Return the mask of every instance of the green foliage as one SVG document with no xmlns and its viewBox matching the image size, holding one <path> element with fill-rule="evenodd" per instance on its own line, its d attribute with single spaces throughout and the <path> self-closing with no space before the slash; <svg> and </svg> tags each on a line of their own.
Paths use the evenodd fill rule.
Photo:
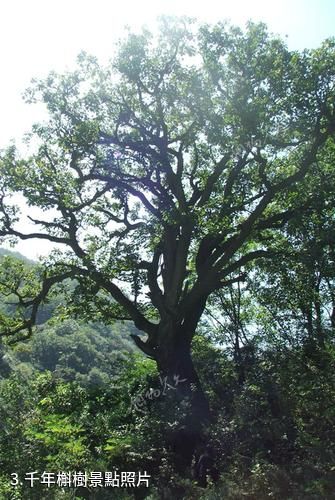
<svg viewBox="0 0 335 500">
<path fill-rule="evenodd" d="M 29 345 L 29 361 L 40 370 L 51 370 L 59 377 L 65 380 L 76 380 L 83 384 L 93 384 L 106 383 L 110 377 L 118 372 L 120 363 L 126 352 L 133 352 L 133 346 L 131 341 L 126 339 L 127 328 L 115 325 L 111 328 L 96 324 L 87 325 L 70 320 L 51 326 L 47 325 L 37 330 Z M 21 360 L 27 359 L 27 354 L 16 348 L 16 356 Z"/>
<path fill-rule="evenodd" d="M 1 349 L 1 371 L 5 376 L 14 368 L 18 369 L 28 377 L 31 370 L 51 370 L 59 377 L 65 380 L 76 380 L 82 384 L 91 385 L 107 384 L 111 376 L 115 375 L 118 371 L 120 363 L 125 358 L 126 354 L 134 351 L 134 345 L 128 335 L 136 331 L 131 325 L 118 323 L 108 326 L 98 323 L 85 323 L 71 319 L 66 319 L 60 322 L 60 316 L 59 311 L 65 300 L 64 289 L 59 289 L 48 302 L 45 306 L 40 308 L 37 321 L 39 325 L 31 338 L 25 342 L 18 343 L 11 350 L 6 345 L 6 340 Z M 35 263 L 26 261 L 4 250 L 4 256 L 0 256 L 0 267 L 2 271 L 2 299 L 0 306 L 4 313 L 4 318 L 11 316 L 10 321 L 20 323 L 25 315 L 25 311 L 20 311 L 15 305 L 20 298 L 30 293 L 30 289 L 39 270 Z"/>
<path fill-rule="evenodd" d="M 70 421 L 69 417 L 57 414 L 45 415 L 43 422 L 38 414 L 36 424 L 33 418 L 25 434 L 30 449 L 30 453 L 35 454 L 33 449 L 34 445 L 38 447 L 38 455 L 44 456 L 43 450 L 52 450 L 52 454 L 46 454 L 44 462 L 47 470 L 64 470 L 70 467 L 76 469 L 80 469 L 84 461 L 86 453 L 85 439 L 82 435 L 84 429 Z"/>
<path fill-rule="evenodd" d="M 330 345 L 312 360 L 303 348 L 278 353 L 274 350 L 265 352 L 257 351 L 248 369 L 244 383 L 239 383 L 233 360 L 222 348 L 218 349 L 201 337 L 195 340 L 193 349 L 198 368 L 211 401 L 213 419 L 205 437 L 213 446 L 221 480 L 215 485 L 210 481 L 207 490 L 198 487 L 189 469 L 181 476 L 176 469 L 168 438 L 173 434 L 175 411 L 171 412 L 171 399 L 163 395 L 148 400 L 139 412 L 131 404 L 137 396 L 160 385 L 153 362 L 142 358 L 131 358 L 121 364 L 118 377 L 108 386 L 82 387 L 75 382 L 63 382 L 47 372 L 28 380 L 20 379 L 17 373 L 2 381 L 0 387 L 2 421 L 6 422 L 5 432 L 1 432 L 0 446 L 2 481 L 0 487 L 7 492 L 9 474 L 14 471 L 24 475 L 28 460 L 31 467 L 36 470 L 61 469 L 110 470 L 114 465 L 123 470 L 147 470 L 152 477 L 148 498 L 202 498 L 206 500 L 220 498 L 236 499 L 243 497 L 253 499 L 272 498 L 331 498 L 334 484 L 333 464 L 335 456 L 334 411 L 332 403 L 335 392 L 334 348 Z"/>
<path fill-rule="evenodd" d="M 113 62 L 102 68 L 95 58 L 84 53 L 79 55 L 77 70 L 60 75 L 53 72 L 45 80 L 34 81 L 26 96 L 28 101 L 45 103 L 50 120 L 33 128 L 30 154 L 23 159 L 13 146 L 2 152 L 0 161 L 2 200 L 0 210 L 0 238 L 46 239 L 58 246 L 41 267 L 40 276 L 22 275 L 20 287 L 8 280 L 9 290 L 16 295 L 16 311 L 25 310 L 28 317 L 2 317 L 3 333 L 16 335 L 36 324 L 36 310 L 59 285 L 70 280 L 75 285 L 67 290 L 64 316 L 76 315 L 108 323 L 116 319 L 132 320 L 148 336 L 147 345 L 139 344 L 162 365 L 166 350 L 171 350 L 169 357 L 173 359 L 176 333 L 182 330 L 189 347 L 207 300 L 220 290 L 251 275 L 255 260 L 278 257 L 277 229 L 296 219 L 296 210 L 304 207 L 301 186 L 309 180 L 320 161 L 322 171 L 329 169 L 334 127 L 334 40 L 328 40 L 319 49 L 291 53 L 283 41 L 271 35 L 263 24 L 248 23 L 244 30 L 222 23 L 200 26 L 188 19 L 162 18 L 156 35 L 145 28 L 139 34 L 130 33 L 119 46 Z M 13 194 L 21 193 L 29 206 L 42 210 L 41 219 L 32 219 L 37 231 L 24 235 L 14 225 L 20 218 L 20 210 L 13 202 Z M 168 346 L 163 339 L 167 327 L 171 341 Z M 19 271 L 11 266 L 9 273 L 15 277 Z"/>
<path fill-rule="evenodd" d="M 334 491 L 335 427 L 334 330 L 335 324 L 334 183 L 334 39 L 315 50 L 291 53 L 282 41 L 270 35 L 264 25 L 249 23 L 244 31 L 224 23 L 198 27 L 189 20 L 163 19 L 157 37 L 147 30 L 127 36 L 110 67 L 101 68 L 95 58 L 81 53 L 76 71 L 34 82 L 26 97 L 47 105 L 50 121 L 33 127 L 31 155 L 23 159 L 13 146 L 0 154 L 0 237 L 8 240 L 42 238 L 61 246 L 38 266 L 7 255 L 0 256 L 0 330 L 14 342 L 35 332 L 31 340 L 13 350 L 14 368 L 1 364 L 0 409 L 4 429 L 0 437 L 0 494 L 11 495 L 6 479 L 13 470 L 23 475 L 27 460 L 33 469 L 146 470 L 153 476 L 149 498 L 307 498 L 330 498 Z M 206 442 L 213 446 L 221 480 L 202 492 L 188 465 L 181 468 L 176 451 L 176 431 L 187 434 L 197 418 L 195 400 L 201 389 L 189 353 L 192 344 L 194 363 L 211 406 L 211 417 L 196 453 L 201 453 Z M 147 335 L 134 340 L 154 361 L 119 352 L 129 343 L 117 343 L 115 333 L 134 332 L 114 320 L 131 321 Z M 12 197 L 19 192 L 30 207 L 40 208 L 43 220 L 33 220 L 37 233 L 25 234 L 16 229 L 21 214 Z M 156 368 L 163 375 L 185 374 L 186 395 L 172 387 L 165 395 Z M 24 499 L 28 494 L 24 485 L 19 491 Z"/>
</svg>

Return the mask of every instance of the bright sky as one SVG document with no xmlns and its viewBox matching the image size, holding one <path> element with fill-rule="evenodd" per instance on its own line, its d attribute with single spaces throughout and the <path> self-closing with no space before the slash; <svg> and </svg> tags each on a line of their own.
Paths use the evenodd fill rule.
<svg viewBox="0 0 335 500">
<path fill-rule="evenodd" d="M 271 31 L 286 38 L 289 48 L 298 49 L 317 47 L 323 39 L 335 35 L 335 0 L 283 0 L 274 2 L 269 0 L 207 0 L 203 1 L 189 0 L 122 0 L 4 0 L 0 4 L 0 37 L 1 59 L 0 100 L 1 117 L 0 124 L 0 148 L 4 147 L 12 138 L 20 138 L 40 116 L 38 107 L 24 104 L 20 96 L 33 77 L 42 77 L 52 70 L 61 71 L 74 66 L 76 56 L 81 50 L 85 50 L 99 57 L 103 63 L 111 56 L 114 41 L 122 35 L 123 26 L 138 27 L 144 24 L 150 26 L 160 14 L 196 16 L 200 21 L 215 22 L 229 18 L 233 24 L 244 25 L 248 19 L 266 22 Z M 32 242 L 28 247 L 26 242 L 24 250 L 20 244 L 19 249 L 32 258 L 38 253 Z M 37 242 L 41 253 L 41 242 Z"/>
</svg>

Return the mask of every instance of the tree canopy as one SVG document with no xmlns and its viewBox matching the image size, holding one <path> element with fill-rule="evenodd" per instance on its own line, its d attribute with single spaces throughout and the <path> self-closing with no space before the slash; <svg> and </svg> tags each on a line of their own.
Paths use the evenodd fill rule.
<svg viewBox="0 0 335 500">
<path fill-rule="evenodd" d="M 29 102 L 42 101 L 48 107 L 49 121 L 33 126 L 31 141 L 34 151 L 24 157 L 12 146 L 1 153 L 0 236 L 4 239 L 46 239 L 59 246 L 39 269 L 35 277 L 27 276 L 7 283 L 22 314 L 4 322 L 3 332 L 20 338 L 20 332 L 33 329 L 38 306 L 57 285 L 67 279 L 75 279 L 76 286 L 67 303 L 68 311 L 105 320 L 129 319 L 147 335 L 146 341 L 134 335 L 135 344 L 156 361 L 160 372 L 185 376 L 190 384 L 200 385 L 190 357 L 191 343 L 208 298 L 217 291 L 245 279 L 255 260 L 277 258 L 276 234 L 310 204 L 308 185 L 317 166 L 334 160 L 335 113 L 334 108 L 335 40 L 326 40 L 319 49 L 300 52 L 288 50 L 284 42 L 270 34 L 264 25 L 250 22 L 244 30 L 224 24 L 197 26 L 186 19 L 162 19 L 157 35 L 145 29 L 139 34 L 131 33 L 119 45 L 117 54 L 109 66 L 101 67 L 95 58 L 84 53 L 79 56 L 77 70 L 60 75 L 52 72 L 45 80 L 35 81 L 25 95 Z M 39 207 L 41 216 L 28 216 L 35 230 L 26 233 L 19 224 L 20 210 L 10 197 L 20 192 L 29 207 Z"/>
</svg>

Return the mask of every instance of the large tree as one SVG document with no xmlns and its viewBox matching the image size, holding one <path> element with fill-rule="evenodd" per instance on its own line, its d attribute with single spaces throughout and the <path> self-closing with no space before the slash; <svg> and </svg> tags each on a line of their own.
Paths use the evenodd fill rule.
<svg viewBox="0 0 335 500">
<path fill-rule="evenodd" d="M 191 359 L 191 343 L 209 296 L 230 284 L 242 280 L 256 259 L 275 257 L 273 234 L 303 208 L 298 194 L 299 184 L 329 146 L 335 131 L 334 94 L 335 58 L 334 41 L 326 41 L 320 49 L 301 52 L 289 51 L 284 42 L 269 34 L 264 25 L 249 23 L 245 30 L 223 24 L 197 27 L 187 20 L 164 19 L 156 36 L 147 30 L 137 34 L 131 33 L 119 46 L 117 55 L 108 67 L 100 67 L 96 59 L 85 54 L 79 57 L 77 70 L 63 75 L 52 73 L 44 81 L 36 81 L 27 94 L 27 100 L 45 102 L 49 112 L 49 121 L 33 127 L 31 147 L 34 151 L 24 158 L 12 147 L 3 152 L 1 159 L 0 235 L 4 238 L 28 240 L 49 240 L 59 247 L 43 265 L 30 288 L 22 279 L 11 282 L 11 290 L 24 313 L 4 322 L 3 332 L 19 339 L 24 331 L 32 332 L 38 306 L 56 285 L 70 277 L 78 283 L 68 306 L 104 320 L 129 319 L 147 336 L 133 338 L 142 351 L 156 360 L 159 372 L 175 381 L 174 376 L 186 381 L 176 386 L 179 397 L 191 396 L 194 414 L 200 419 L 207 412 L 206 401 Z M 10 196 L 20 192 L 29 207 L 39 207 L 41 215 L 28 218 L 37 227 L 30 232 L 19 226 L 20 211 Z"/>
</svg>

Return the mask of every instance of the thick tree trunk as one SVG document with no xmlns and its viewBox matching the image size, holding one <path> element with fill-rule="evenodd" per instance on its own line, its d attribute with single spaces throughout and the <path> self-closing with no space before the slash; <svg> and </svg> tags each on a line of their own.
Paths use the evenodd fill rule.
<svg viewBox="0 0 335 500">
<path fill-rule="evenodd" d="M 167 400 L 169 405 L 174 405 L 175 412 L 178 425 L 170 437 L 170 445 L 175 453 L 177 469 L 181 472 L 191 464 L 194 451 L 198 443 L 202 440 L 204 428 L 208 426 L 210 415 L 209 404 L 194 366 L 191 354 L 191 342 L 192 336 L 181 327 L 173 328 L 172 324 L 160 325 L 160 338 L 161 342 L 156 352 L 156 360 L 161 379 L 167 389 Z"/>
</svg>

